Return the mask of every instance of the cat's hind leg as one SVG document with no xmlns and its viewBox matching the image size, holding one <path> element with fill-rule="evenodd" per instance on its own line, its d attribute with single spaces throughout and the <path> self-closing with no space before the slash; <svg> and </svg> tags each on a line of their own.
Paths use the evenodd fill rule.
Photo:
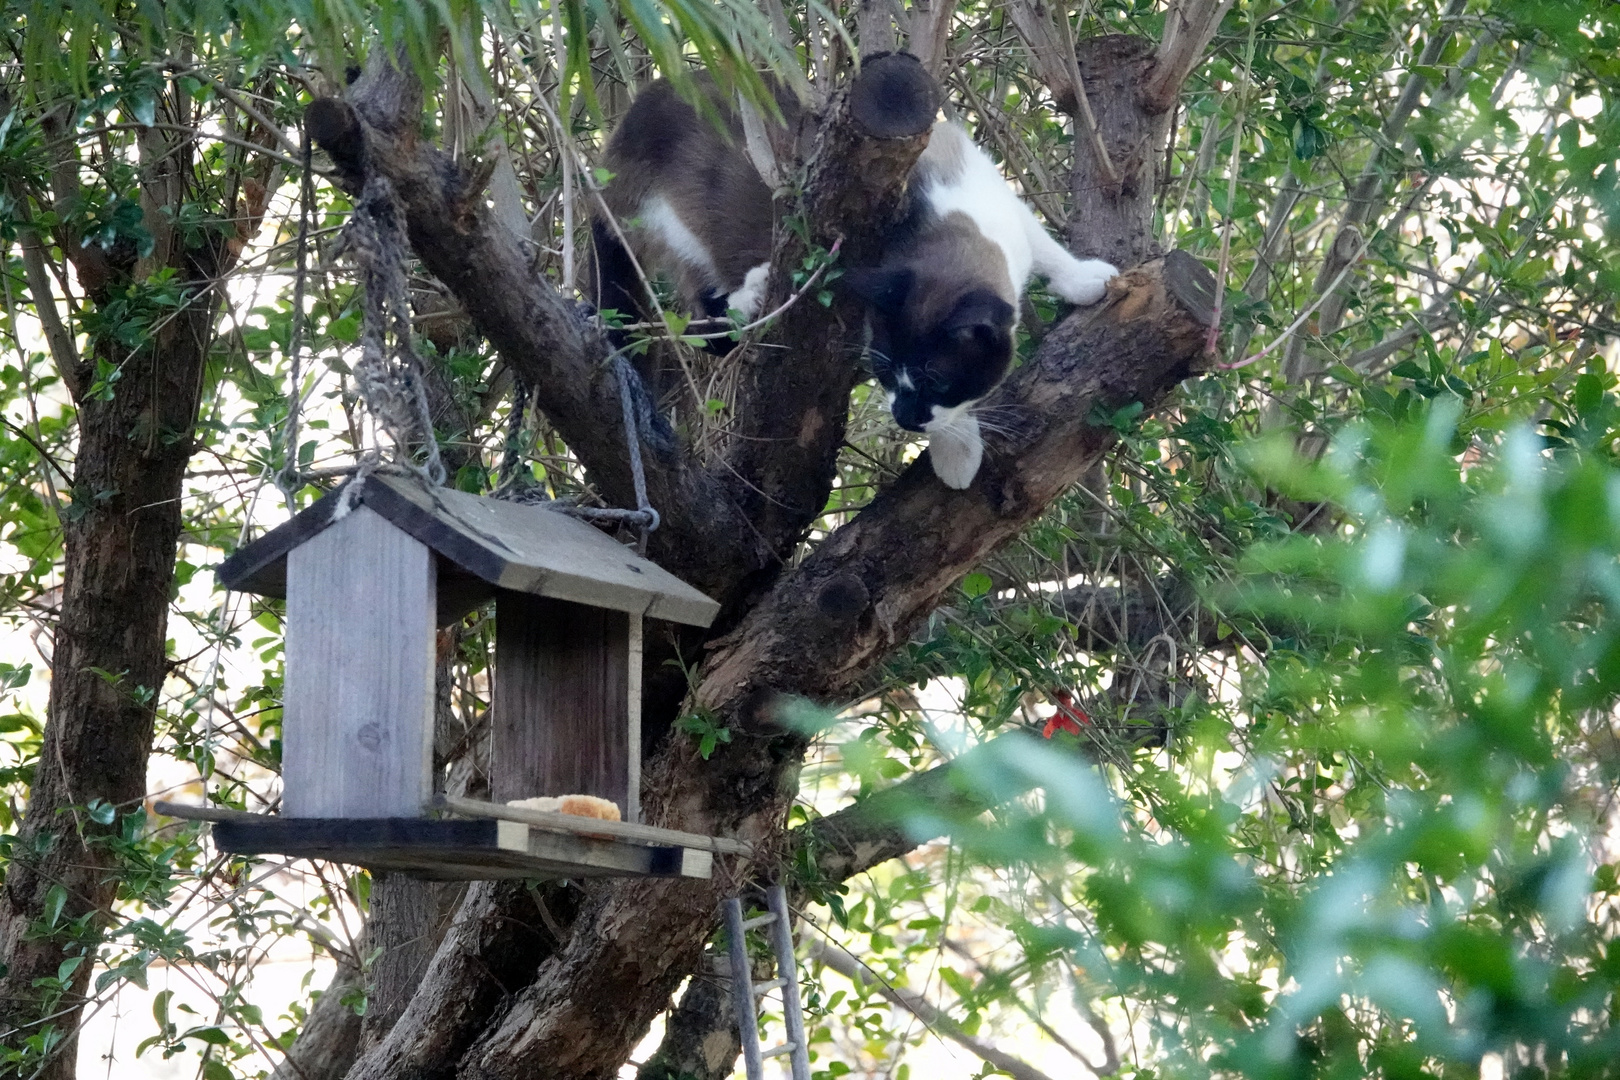
<svg viewBox="0 0 1620 1080">
<path fill-rule="evenodd" d="M 729 308 L 738 312 L 747 320 L 751 321 L 757 316 L 763 303 L 770 269 L 770 262 L 763 262 L 749 269 L 741 286 L 729 294 L 727 302 Z"/>
<path fill-rule="evenodd" d="M 644 294 L 635 262 L 611 226 L 597 218 L 592 218 L 592 258 L 586 281 L 589 298 L 598 312 L 609 310 L 617 312 L 623 322 L 633 322 L 646 317 Z"/>
</svg>

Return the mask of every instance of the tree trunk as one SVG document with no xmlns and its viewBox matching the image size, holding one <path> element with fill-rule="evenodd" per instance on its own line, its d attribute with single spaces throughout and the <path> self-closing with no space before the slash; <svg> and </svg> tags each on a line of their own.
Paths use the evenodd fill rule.
<svg viewBox="0 0 1620 1080">
<path fill-rule="evenodd" d="M 1143 89 L 1156 64 L 1152 43 L 1129 35 L 1110 35 L 1079 42 L 1075 56 L 1099 133 L 1121 182 L 1116 186 L 1092 151 L 1088 139 L 1077 133 L 1071 182 L 1069 245 L 1076 255 L 1104 259 L 1123 269 L 1136 266 L 1162 253 L 1153 227 L 1159 165 L 1170 131 L 1171 113 L 1147 102 Z M 1075 116 L 1076 128 L 1087 123 L 1083 116 Z"/>
<path fill-rule="evenodd" d="M 52 1008 L 76 1008 L 92 970 L 94 952 L 117 890 L 119 819 L 99 823 L 84 809 L 94 803 L 106 803 L 120 815 L 142 812 L 154 718 L 167 672 L 167 616 L 181 522 L 180 501 L 216 303 L 206 281 L 213 275 L 194 267 L 190 304 L 148 347 L 124 356 L 101 344 L 94 357 L 122 368 L 123 376 L 103 392 L 88 384 L 77 396 L 79 443 L 74 469 L 72 501 L 65 510 L 63 599 L 54 644 L 48 718 L 40 761 L 0 903 L 0 951 L 8 968 L 0 983 L 0 1021 L 8 1029 L 38 1022 Z M 56 1022 L 65 1035 L 49 1075 L 73 1075 L 76 1019 L 70 1015 Z M 63 987 L 39 987 L 74 958 L 82 958 Z"/>
</svg>

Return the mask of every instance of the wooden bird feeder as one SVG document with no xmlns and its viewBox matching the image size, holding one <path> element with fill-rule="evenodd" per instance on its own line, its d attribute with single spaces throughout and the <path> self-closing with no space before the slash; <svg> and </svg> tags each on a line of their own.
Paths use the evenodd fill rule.
<svg viewBox="0 0 1620 1080">
<path fill-rule="evenodd" d="M 640 676 L 644 617 L 707 627 L 719 609 L 715 602 L 591 526 L 555 511 L 472 495 L 392 475 L 370 475 L 355 493 L 334 492 L 224 561 L 217 576 L 230 589 L 286 598 L 281 815 L 248 815 L 216 808 L 159 804 L 160 813 L 214 821 L 215 841 L 226 851 L 331 859 L 442 880 L 616 875 L 709 876 L 713 852 L 746 852 L 743 843 L 640 825 Z M 491 802 L 435 797 L 433 770 L 436 630 L 493 598 L 497 615 L 492 705 Z M 572 794 L 596 796 L 618 804 L 623 821 L 613 822 L 506 806 L 509 800 Z M 472 820 L 444 819 L 446 808 Z"/>
</svg>

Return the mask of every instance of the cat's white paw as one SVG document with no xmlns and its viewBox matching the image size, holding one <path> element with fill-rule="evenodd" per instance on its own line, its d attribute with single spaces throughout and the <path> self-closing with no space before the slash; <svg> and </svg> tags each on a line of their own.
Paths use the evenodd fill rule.
<svg viewBox="0 0 1620 1080">
<path fill-rule="evenodd" d="M 770 263 L 766 262 L 753 267 L 746 273 L 743 285 L 727 296 L 727 305 L 729 310 L 736 310 L 748 320 L 752 320 L 757 314 L 763 302 L 770 268 Z"/>
<path fill-rule="evenodd" d="M 947 487 L 957 490 L 965 489 L 970 485 L 982 463 L 983 445 L 978 423 L 971 415 L 954 418 L 937 426 L 929 424 L 929 455 L 934 473 Z"/>
<path fill-rule="evenodd" d="M 1102 299 L 1106 292 L 1107 282 L 1119 274 L 1118 268 L 1102 260 L 1090 259 L 1086 260 L 1074 260 L 1072 264 L 1053 274 L 1048 280 L 1050 290 L 1065 300 L 1078 305 L 1090 305 Z"/>
</svg>

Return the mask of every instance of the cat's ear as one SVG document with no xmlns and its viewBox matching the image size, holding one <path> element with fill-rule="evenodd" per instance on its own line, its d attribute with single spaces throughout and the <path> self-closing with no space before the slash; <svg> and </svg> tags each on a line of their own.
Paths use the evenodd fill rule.
<svg viewBox="0 0 1620 1080">
<path fill-rule="evenodd" d="M 877 310 L 886 311 L 898 311 L 906 302 L 915 283 L 915 272 L 907 267 L 853 267 L 845 273 L 842 280 L 850 290 Z"/>
<path fill-rule="evenodd" d="M 1015 310 L 1005 299 L 991 291 L 977 288 L 964 296 L 951 311 L 944 324 L 944 328 L 949 332 L 954 333 L 964 329 L 971 330 L 983 328 L 993 332 L 1010 330 L 1015 321 Z"/>
</svg>

